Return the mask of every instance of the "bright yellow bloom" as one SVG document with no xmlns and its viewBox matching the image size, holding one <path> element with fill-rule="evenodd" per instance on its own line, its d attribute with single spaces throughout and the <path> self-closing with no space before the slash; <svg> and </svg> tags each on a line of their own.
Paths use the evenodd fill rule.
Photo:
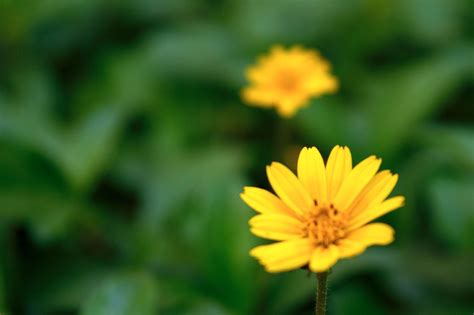
<svg viewBox="0 0 474 315">
<path fill-rule="evenodd" d="M 335 146 L 332 151 L 325 166 L 321 154 L 315 147 L 302 149 L 298 159 L 297 176 L 282 164 L 274 162 L 266 168 L 270 183 L 277 195 L 256 187 L 245 187 L 241 197 L 250 207 L 260 213 L 249 220 L 251 232 L 257 236 L 279 242 L 269 245 L 258 246 L 251 250 L 250 254 L 258 259 L 268 272 L 281 272 L 309 265 L 309 269 L 314 272 L 324 272 L 336 263 L 338 259 L 347 258 L 360 254 L 370 245 L 385 245 L 393 242 L 394 230 L 384 223 L 367 223 L 403 205 L 405 197 L 399 196 L 386 199 L 396 185 L 399 176 L 385 169 L 377 173 L 382 160 L 372 155 L 353 167 L 350 150 L 346 147 Z"/>
<path fill-rule="evenodd" d="M 314 97 L 318 97 L 326 93 L 335 92 L 339 86 L 336 78 L 330 74 L 330 65 L 317 51 L 313 50 L 305 49 L 299 46 L 294 46 L 286 50 L 280 46 L 274 46 L 268 55 L 260 58 L 257 64 L 252 66 L 247 69 L 246 74 L 247 78 L 250 82 L 250 86 L 243 89 L 242 93 L 242 97 L 244 101 L 251 105 L 262 107 L 275 107 L 280 114 L 285 117 L 290 117 L 300 108 L 306 106 L 310 98 Z"/>
</svg>

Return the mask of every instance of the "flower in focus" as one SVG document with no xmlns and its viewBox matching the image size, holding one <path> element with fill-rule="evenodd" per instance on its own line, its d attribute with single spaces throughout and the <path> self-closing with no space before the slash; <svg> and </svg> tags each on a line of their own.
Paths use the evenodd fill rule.
<svg viewBox="0 0 474 315">
<path fill-rule="evenodd" d="M 394 230 L 388 225 L 381 223 L 368 223 L 373 220 L 403 205 L 405 197 L 399 196 L 386 199 L 396 185 L 398 177 L 387 170 L 378 172 L 382 160 L 372 155 L 352 168 L 352 157 L 348 147 L 335 146 L 332 151 L 326 164 L 316 147 L 302 149 L 299 156 L 297 168 L 297 176 L 285 166 L 276 162 L 267 167 L 267 175 L 276 195 L 257 187 L 245 187 L 241 197 L 249 206 L 259 213 L 249 220 L 252 233 L 260 237 L 279 242 L 253 248 L 250 254 L 258 259 L 268 272 L 282 272 L 309 265 L 309 269 L 314 272 L 325 272 L 340 259 L 352 257 L 361 253 L 370 245 L 387 245 L 394 240 Z"/>
<path fill-rule="evenodd" d="M 300 107 L 304 107 L 312 97 L 318 97 L 326 93 L 336 92 L 338 85 L 337 79 L 330 74 L 330 65 L 317 51 L 307 49 L 297 46 L 287 49 L 280 46 L 273 47 L 268 55 L 260 58 L 257 64 L 249 67 L 246 72 L 250 85 L 242 90 L 242 96 L 243 100 L 250 105 L 265 107 L 275 107 L 280 114 L 285 117 L 291 117 Z"/>
</svg>

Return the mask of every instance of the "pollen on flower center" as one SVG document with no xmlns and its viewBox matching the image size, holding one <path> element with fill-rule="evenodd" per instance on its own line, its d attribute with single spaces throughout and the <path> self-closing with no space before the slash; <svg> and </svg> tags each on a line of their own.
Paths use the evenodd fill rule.
<svg viewBox="0 0 474 315">
<path fill-rule="evenodd" d="M 305 217 L 306 227 L 306 235 L 317 245 L 321 245 L 326 247 L 334 243 L 339 239 L 345 236 L 346 219 L 345 216 L 332 206 L 328 207 L 316 205 L 313 211 Z"/>
</svg>

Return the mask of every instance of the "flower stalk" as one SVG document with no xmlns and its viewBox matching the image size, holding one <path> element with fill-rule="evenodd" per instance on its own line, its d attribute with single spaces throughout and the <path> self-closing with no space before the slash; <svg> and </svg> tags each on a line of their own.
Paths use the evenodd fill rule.
<svg viewBox="0 0 474 315">
<path fill-rule="evenodd" d="M 318 284 L 317 289 L 316 303 L 315 312 L 316 315 L 325 315 L 326 313 L 327 290 L 328 284 L 327 286 L 328 280 L 328 273 L 327 271 L 325 272 L 321 272 L 317 273 L 317 280 Z"/>
</svg>

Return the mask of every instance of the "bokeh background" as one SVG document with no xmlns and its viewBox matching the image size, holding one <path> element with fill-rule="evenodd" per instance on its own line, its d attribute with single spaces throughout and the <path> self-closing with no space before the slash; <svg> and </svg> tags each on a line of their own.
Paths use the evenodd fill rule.
<svg viewBox="0 0 474 315">
<path fill-rule="evenodd" d="M 0 314 L 5 315 L 79 314 L 84 315 L 179 315 L 312 314 L 316 281 L 303 270 L 269 276 L 247 253 L 252 246 L 264 242 L 249 234 L 247 221 L 254 213 L 238 198 L 244 184 L 269 188 L 264 167 L 275 159 L 294 167 L 297 154 L 303 145 L 317 145 L 326 157 L 334 144 L 350 145 L 356 162 L 373 153 L 384 158 L 383 166 L 401 174 L 396 193 L 406 195 L 407 206 L 380 219 L 396 227 L 396 242 L 391 246 L 370 249 L 362 256 L 337 263 L 330 277 L 329 314 L 471 314 L 474 310 L 474 80 L 474 4 L 469 0 L 342 1 L 320 0 L 205 1 L 199 0 L 71 0 L 26 1 L 0 0 Z M 317 49 L 330 60 L 342 86 L 337 94 L 318 99 L 291 119 L 282 121 L 274 111 L 248 107 L 239 99 L 239 91 L 245 84 L 244 69 L 274 44 L 298 44 Z"/>
</svg>

